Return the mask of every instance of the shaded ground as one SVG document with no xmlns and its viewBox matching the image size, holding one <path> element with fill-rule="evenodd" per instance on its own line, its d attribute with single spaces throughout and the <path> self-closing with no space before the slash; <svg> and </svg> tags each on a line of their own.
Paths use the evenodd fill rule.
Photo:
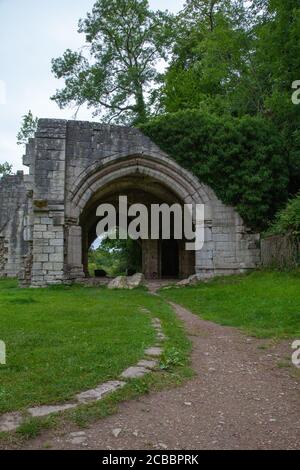
<svg viewBox="0 0 300 470">
<path fill-rule="evenodd" d="M 282 342 L 275 345 L 266 340 L 259 340 L 247 337 L 234 329 L 217 325 L 200 319 L 182 308 L 174 305 L 177 313 L 184 322 L 188 333 L 193 343 L 192 361 L 196 376 L 183 386 L 144 396 L 137 400 L 126 402 L 120 405 L 118 414 L 101 420 L 84 430 L 71 427 L 62 431 L 48 431 L 38 438 L 25 444 L 24 448 L 83 449 L 298 449 L 300 440 L 300 415 L 299 372 L 294 366 L 290 367 L 291 348 L 289 342 Z"/>
</svg>

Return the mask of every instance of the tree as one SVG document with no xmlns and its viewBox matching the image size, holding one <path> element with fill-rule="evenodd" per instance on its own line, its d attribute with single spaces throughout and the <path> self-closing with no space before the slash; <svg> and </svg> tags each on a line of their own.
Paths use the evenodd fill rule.
<svg viewBox="0 0 300 470">
<path fill-rule="evenodd" d="M 79 22 L 79 32 L 86 34 L 86 56 L 82 51 L 76 52 L 67 49 L 63 56 L 52 61 L 52 70 L 56 78 L 65 80 L 65 85 L 62 90 L 58 90 L 52 98 L 62 109 L 68 105 L 75 105 L 79 107 L 85 103 L 95 109 L 95 115 L 99 114 L 108 122 L 136 123 L 145 121 L 155 106 L 160 75 L 156 67 L 157 63 L 162 59 L 166 59 L 167 50 L 171 40 L 170 29 L 172 18 L 167 12 L 151 11 L 147 0 L 98 0 L 87 17 Z"/>
<path fill-rule="evenodd" d="M 289 194 L 293 195 L 298 192 L 300 187 L 300 132 L 299 128 L 300 116 L 300 106 L 294 105 L 291 100 L 292 92 L 292 82 L 300 78 L 300 0 L 267 0 L 265 7 L 265 14 L 254 29 L 256 39 L 253 57 L 253 67 L 256 72 L 257 91 L 253 94 L 253 89 L 249 89 L 245 97 L 248 103 L 250 99 L 250 94 L 259 97 L 261 104 L 261 112 L 276 123 L 279 132 L 284 136 L 285 144 L 285 153 L 290 172 Z M 247 110 L 244 105 L 239 107 Z"/>
<path fill-rule="evenodd" d="M 22 117 L 22 122 L 20 130 L 17 135 L 17 144 L 20 145 L 24 145 L 28 143 L 29 138 L 33 138 L 36 130 L 38 122 L 38 118 L 35 118 L 30 110 L 27 114 Z"/>
<path fill-rule="evenodd" d="M 247 67 L 247 57 L 249 53 L 251 39 L 248 31 L 246 10 L 241 0 L 232 1 L 226 0 L 188 0 L 183 10 L 178 16 L 177 20 L 180 26 L 177 35 L 170 66 L 166 74 L 163 102 L 167 111 L 176 112 L 183 108 L 203 108 L 208 109 L 219 114 L 230 109 L 231 96 L 235 93 L 236 88 Z"/>
<path fill-rule="evenodd" d="M 300 78 L 300 0 L 255 0 L 244 5 L 242 1 L 212 0 L 187 0 L 185 7 L 179 16 L 180 27 L 178 31 L 170 65 L 166 73 L 162 98 L 162 102 L 167 112 L 176 112 L 182 109 L 197 109 L 214 114 L 241 117 L 248 115 L 261 116 L 272 121 L 276 126 L 276 131 L 283 137 L 284 145 L 285 168 L 289 170 L 288 191 L 290 195 L 296 194 L 300 187 L 300 131 L 299 127 L 300 107 L 292 103 L 292 83 Z"/>
<path fill-rule="evenodd" d="M 7 162 L 4 162 L 2 165 L 0 162 L 0 178 L 6 175 L 11 174 L 12 170 L 12 165 Z"/>
<path fill-rule="evenodd" d="M 300 192 L 298 195 L 292 199 L 289 200 L 285 208 L 278 212 L 275 218 L 274 222 L 269 229 L 267 233 L 271 235 L 278 234 L 288 234 L 294 237 L 299 240 L 300 238 Z"/>
<path fill-rule="evenodd" d="M 176 160 L 178 164 L 190 170 L 198 179 L 212 188 L 223 203 L 234 206 L 247 224 L 255 230 L 265 229 L 276 212 L 286 203 L 288 196 L 289 171 L 284 151 L 283 140 L 276 127 L 270 120 L 259 116 L 245 116 L 238 118 L 229 115 L 217 116 L 210 112 L 205 113 L 201 110 L 185 110 L 175 113 L 170 113 L 151 120 L 141 126 L 142 131 L 147 135 L 164 151 Z"/>
</svg>

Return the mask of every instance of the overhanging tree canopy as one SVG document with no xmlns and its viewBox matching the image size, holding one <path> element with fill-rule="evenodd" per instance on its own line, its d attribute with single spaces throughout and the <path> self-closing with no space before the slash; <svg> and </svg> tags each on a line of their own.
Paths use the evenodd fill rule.
<svg viewBox="0 0 300 470">
<path fill-rule="evenodd" d="M 86 47 L 84 51 L 76 52 L 67 49 L 63 56 L 52 61 L 52 69 L 56 77 L 65 79 L 65 86 L 62 90 L 58 90 L 52 98 L 62 108 L 70 104 L 79 106 L 85 103 L 94 109 L 95 114 L 101 114 L 105 121 L 128 123 L 144 122 L 151 112 L 156 100 L 156 86 L 160 78 L 160 74 L 155 66 L 160 59 L 165 59 L 168 45 L 170 41 L 169 28 L 172 19 L 170 15 L 160 11 L 154 12 L 150 10 L 147 0 L 98 0 L 87 17 L 79 22 L 79 32 L 86 35 Z"/>
</svg>

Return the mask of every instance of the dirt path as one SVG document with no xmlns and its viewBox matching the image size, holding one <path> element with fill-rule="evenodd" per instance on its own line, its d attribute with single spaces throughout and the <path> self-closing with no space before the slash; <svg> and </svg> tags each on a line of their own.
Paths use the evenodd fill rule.
<svg viewBox="0 0 300 470">
<path fill-rule="evenodd" d="M 234 329 L 220 326 L 200 319 L 181 307 L 173 305 L 179 317 L 185 322 L 187 332 L 193 341 L 192 364 L 197 376 L 181 387 L 147 395 L 120 405 L 118 414 L 99 421 L 83 431 L 71 428 L 60 432 L 48 431 L 37 439 L 26 444 L 26 448 L 81 449 L 251 449 L 296 449 L 300 447 L 300 406 L 299 381 L 291 376 L 291 368 L 279 368 L 278 363 L 283 357 L 288 358 L 291 354 L 290 343 L 283 343 L 264 350 L 259 347 L 267 342 L 247 337 Z"/>
</svg>

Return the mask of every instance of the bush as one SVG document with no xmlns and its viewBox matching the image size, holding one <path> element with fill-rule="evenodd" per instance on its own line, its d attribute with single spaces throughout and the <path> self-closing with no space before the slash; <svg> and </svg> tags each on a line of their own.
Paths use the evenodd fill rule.
<svg viewBox="0 0 300 470">
<path fill-rule="evenodd" d="M 213 188 L 219 198 L 226 204 L 235 206 L 237 210 L 248 225 L 256 230 L 264 229 L 277 211 L 288 199 L 289 172 L 281 137 L 272 123 L 262 118 L 246 116 L 241 118 L 235 118 L 228 116 L 217 116 L 197 110 L 187 110 L 158 117 L 141 126 L 141 130 L 180 164 L 194 173 L 200 180 Z"/>
<path fill-rule="evenodd" d="M 285 208 L 279 212 L 277 216 L 275 221 L 268 231 L 266 235 L 289 234 L 298 239 L 300 238 L 300 192 L 295 198 L 290 200 Z"/>
</svg>

